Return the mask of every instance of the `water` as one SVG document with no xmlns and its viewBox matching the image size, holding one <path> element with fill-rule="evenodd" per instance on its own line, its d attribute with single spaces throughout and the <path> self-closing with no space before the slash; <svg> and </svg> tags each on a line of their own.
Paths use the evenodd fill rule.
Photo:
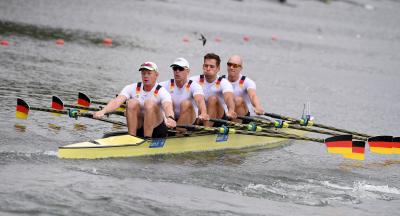
<svg viewBox="0 0 400 216">
<path fill-rule="evenodd" d="M 224 153 L 192 154 L 158 157 L 93 160 L 59 160 L 56 155 L 58 146 L 98 138 L 104 132 L 120 130 L 105 123 L 84 119 L 75 120 L 32 111 L 28 121 L 16 120 L 14 116 L 16 97 L 25 98 L 31 106 L 48 107 L 53 94 L 70 103 L 74 103 L 78 91 L 83 91 L 95 99 L 106 100 L 114 96 L 127 84 L 139 79 L 137 66 L 145 60 L 155 61 L 161 70 L 160 81 L 171 77 L 169 65 L 174 59 L 181 56 L 188 59 L 192 67 L 192 75 L 201 73 L 202 56 L 211 50 L 223 58 L 221 72 L 226 73 L 225 61 L 236 52 L 244 57 L 244 73 L 255 79 L 262 103 L 268 111 L 297 117 L 301 114 L 303 103 L 311 102 L 311 110 L 318 122 L 377 135 L 386 134 L 399 136 L 400 78 L 398 71 L 400 59 L 399 1 L 332 1 L 328 4 L 317 1 L 289 1 L 288 6 L 271 1 L 251 0 L 241 1 L 77 1 L 43 1 L 2 0 L 0 4 L 0 39 L 8 39 L 10 46 L 0 46 L 0 144 L 0 215 L 300 215 L 397 215 L 400 209 L 399 157 L 395 155 L 378 155 L 367 152 L 365 161 L 359 162 L 343 159 L 337 155 L 328 155 L 324 146 L 314 143 L 297 141 L 283 148 L 231 154 Z M 103 46 L 102 41 L 106 36 L 113 39 L 113 47 Z M 204 48 L 199 40 L 201 32 L 209 40 Z M 61 46 L 54 44 L 57 38 L 64 38 L 65 44 Z M 244 35 L 251 39 L 247 42 L 243 40 Z"/>
</svg>

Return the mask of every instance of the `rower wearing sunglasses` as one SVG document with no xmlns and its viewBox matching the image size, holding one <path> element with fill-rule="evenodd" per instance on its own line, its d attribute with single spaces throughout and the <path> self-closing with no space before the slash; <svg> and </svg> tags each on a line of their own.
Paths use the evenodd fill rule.
<svg viewBox="0 0 400 216">
<path fill-rule="evenodd" d="M 232 86 L 229 81 L 222 76 L 217 76 L 220 69 L 220 63 L 221 61 L 219 56 L 213 53 L 209 53 L 204 56 L 203 69 L 203 74 L 189 78 L 192 80 L 196 81 L 202 86 L 204 93 L 207 107 L 207 111 L 210 118 L 234 119 L 238 117 L 235 112 L 235 107 L 233 90 Z M 220 123 L 214 123 L 210 121 L 205 122 L 205 126 L 213 126 L 217 127 L 221 125 Z"/>
<path fill-rule="evenodd" d="M 178 124 L 194 124 L 197 118 L 201 121 L 209 120 L 205 103 L 203 90 L 199 84 L 193 81 L 188 79 L 190 71 L 190 67 L 188 61 L 183 58 L 177 58 L 171 65 L 174 77 L 173 79 L 166 81 L 160 83 L 164 88 L 168 90 L 171 95 L 174 109 L 175 118 Z"/>
<path fill-rule="evenodd" d="M 254 81 L 247 77 L 241 74 L 243 67 L 243 63 L 241 57 L 238 55 L 234 55 L 229 58 L 227 64 L 228 80 L 233 86 L 235 106 L 235 111 L 238 115 L 243 116 L 247 116 L 256 114 L 261 115 L 264 113 L 264 109 L 261 104 L 256 94 L 256 85 Z"/>
</svg>

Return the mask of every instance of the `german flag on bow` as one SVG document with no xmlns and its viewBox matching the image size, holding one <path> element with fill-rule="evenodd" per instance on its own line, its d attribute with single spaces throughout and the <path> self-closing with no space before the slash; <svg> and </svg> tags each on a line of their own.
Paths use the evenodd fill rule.
<svg viewBox="0 0 400 216">
<path fill-rule="evenodd" d="M 58 110 L 62 110 L 64 109 L 64 105 L 62 101 L 59 97 L 55 96 L 52 96 L 52 99 L 51 108 Z"/>
<path fill-rule="evenodd" d="M 375 136 L 377 137 L 372 137 L 368 138 L 368 142 L 370 149 L 371 152 L 381 154 L 392 154 L 393 138 L 392 136 Z"/>
<path fill-rule="evenodd" d="M 400 154 L 400 137 L 394 137 L 393 139 L 392 148 L 393 154 Z"/>
<path fill-rule="evenodd" d="M 81 92 L 80 93 L 79 91 L 78 96 L 77 104 L 81 106 L 88 107 L 89 107 L 91 102 L 89 97 L 85 94 Z"/>
<path fill-rule="evenodd" d="M 23 119 L 27 119 L 29 111 L 29 109 L 30 109 L 28 104 L 23 100 L 19 98 L 17 98 L 16 114 L 16 118 Z"/>
<path fill-rule="evenodd" d="M 352 153 L 344 154 L 343 155 L 344 158 L 352 159 L 357 160 L 364 160 L 365 158 L 365 141 L 352 141 Z"/>
<path fill-rule="evenodd" d="M 328 153 L 337 154 L 351 154 L 352 152 L 352 135 L 338 135 L 340 136 L 336 136 L 325 139 L 325 143 L 328 151 Z"/>
</svg>

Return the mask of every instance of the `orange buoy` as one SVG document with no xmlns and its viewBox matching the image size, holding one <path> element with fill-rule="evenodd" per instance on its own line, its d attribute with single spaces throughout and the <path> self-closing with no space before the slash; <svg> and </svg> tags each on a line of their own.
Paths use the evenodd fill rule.
<svg viewBox="0 0 400 216">
<path fill-rule="evenodd" d="M 9 44 L 10 43 L 6 40 L 1 40 L 0 44 L 3 46 L 8 46 Z"/>
<path fill-rule="evenodd" d="M 64 45 L 64 43 L 65 43 L 63 39 L 57 39 L 56 42 L 57 45 Z"/>
<path fill-rule="evenodd" d="M 250 36 L 246 35 L 243 37 L 243 40 L 246 42 L 250 41 Z"/>
<path fill-rule="evenodd" d="M 104 38 L 103 43 L 103 44 L 107 46 L 111 46 L 112 44 L 112 39 L 110 38 Z"/>
</svg>

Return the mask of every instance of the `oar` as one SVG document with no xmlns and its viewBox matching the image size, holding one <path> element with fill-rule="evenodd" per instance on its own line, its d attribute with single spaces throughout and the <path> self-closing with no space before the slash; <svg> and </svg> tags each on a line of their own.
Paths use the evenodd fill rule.
<svg viewBox="0 0 400 216">
<path fill-rule="evenodd" d="M 268 119 L 262 119 L 246 116 L 240 116 L 237 118 L 241 119 L 255 122 L 261 124 L 261 126 L 273 127 L 278 128 L 291 128 L 293 129 L 306 131 L 310 132 L 323 134 L 335 136 L 343 135 L 342 133 L 338 133 L 329 131 L 315 129 L 308 127 L 301 126 L 295 125 L 290 124 L 290 123 L 279 120 L 275 120 L 274 122 L 270 121 L 271 120 L 265 121 Z M 360 136 L 353 136 L 354 139 L 365 141 L 367 140 L 367 138 Z"/>
<path fill-rule="evenodd" d="M 265 132 L 263 131 L 250 131 L 237 129 L 229 127 L 209 127 L 193 125 L 177 125 L 177 127 L 178 127 L 195 130 L 201 130 L 215 133 L 220 134 L 242 134 L 246 135 L 263 136 L 275 137 L 282 138 L 298 140 L 303 140 L 316 142 L 321 143 L 325 143 L 325 140 L 323 139 L 300 136 L 293 134 L 288 134 L 286 133 L 273 131 L 273 130 Z M 218 119 L 209 119 L 213 121 Z"/>
<path fill-rule="evenodd" d="M 210 121 L 217 122 L 230 126 L 232 126 L 241 129 L 247 130 L 247 132 L 252 132 L 248 134 L 255 135 L 259 134 L 258 133 L 266 135 L 269 134 L 277 134 L 282 136 L 282 138 L 290 138 L 295 139 L 312 141 L 317 142 L 324 143 L 323 139 L 313 138 L 301 136 L 293 134 L 290 134 L 283 132 L 254 125 L 250 124 L 248 124 L 248 125 L 230 121 L 225 120 L 221 119 L 210 118 Z"/>
<path fill-rule="evenodd" d="M 340 132 L 348 134 L 351 134 L 368 138 L 369 137 L 374 137 L 372 136 L 367 134 L 351 131 L 334 127 L 321 124 L 313 123 L 312 122 L 312 126 L 326 129 Z M 272 113 L 269 113 L 265 112 L 264 115 L 267 116 L 274 118 L 279 119 L 296 122 L 297 123 L 301 125 L 305 124 L 304 123 L 304 120 L 296 119 L 294 118 L 281 115 Z"/>
<path fill-rule="evenodd" d="M 48 108 L 32 107 L 31 107 L 22 99 L 18 98 L 17 100 L 16 115 L 17 118 L 26 119 L 28 116 L 29 110 L 41 111 L 45 112 L 61 114 L 68 115 L 73 118 L 84 117 L 101 121 L 116 124 L 122 126 L 126 126 L 126 124 L 122 122 L 102 118 L 100 119 L 94 118 L 92 113 L 80 112 L 76 109 L 72 110 L 60 110 Z"/>
<path fill-rule="evenodd" d="M 74 108 L 84 110 L 93 111 L 97 111 L 102 110 L 99 108 L 89 107 L 78 105 L 64 104 L 64 103 L 60 98 L 56 96 L 52 96 L 52 102 L 51 104 L 53 109 L 56 109 L 61 110 L 65 108 L 63 107 Z M 121 111 L 115 111 L 112 113 L 118 115 L 122 116 L 125 116 L 125 113 Z"/>
<path fill-rule="evenodd" d="M 345 158 L 353 159 L 358 160 L 364 160 L 364 153 L 365 141 L 352 141 L 352 135 L 349 134 L 330 137 L 326 139 L 313 138 L 280 132 L 274 131 L 269 132 L 251 131 L 238 130 L 233 128 L 229 128 L 225 126 L 219 127 L 209 127 L 190 125 L 180 125 L 176 127 L 182 127 L 188 129 L 194 129 L 208 131 L 215 133 L 222 134 L 241 134 L 258 136 L 262 136 L 275 137 L 289 139 L 300 140 L 311 141 L 319 143 L 325 143 L 328 153 L 337 154 L 341 154 Z M 211 119 L 212 121 L 217 119 Z"/>
</svg>

